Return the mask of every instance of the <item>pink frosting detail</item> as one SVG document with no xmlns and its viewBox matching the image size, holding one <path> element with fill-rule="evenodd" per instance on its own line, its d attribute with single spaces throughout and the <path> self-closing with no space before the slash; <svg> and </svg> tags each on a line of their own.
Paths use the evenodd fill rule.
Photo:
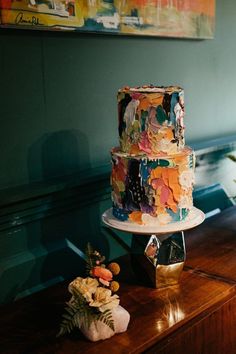
<svg viewBox="0 0 236 354">
<path fill-rule="evenodd" d="M 156 179 L 152 179 L 151 184 L 154 189 L 157 189 L 159 187 L 164 187 L 164 182 L 163 180 L 159 178 L 154 178 Z"/>
<path fill-rule="evenodd" d="M 152 152 L 151 147 L 150 140 L 149 142 L 148 136 L 146 131 L 143 131 L 141 134 L 141 139 L 138 145 L 139 145 L 139 149 L 146 152 L 146 153 L 150 154 Z"/>
<path fill-rule="evenodd" d="M 138 100 L 140 97 L 141 96 L 143 95 L 140 93 L 132 93 L 130 96 L 133 98 L 131 99 Z"/>
<path fill-rule="evenodd" d="M 169 187 L 165 185 L 163 180 L 160 178 L 154 178 L 156 179 L 152 179 L 151 184 L 153 188 L 153 189 L 158 190 L 156 189 L 160 188 L 160 203 L 164 205 L 167 203 L 170 193 Z"/>
<path fill-rule="evenodd" d="M 161 191 L 160 200 L 161 204 L 166 204 L 168 200 L 170 192 L 170 191 L 168 187 L 164 185 L 161 189 Z"/>
<path fill-rule="evenodd" d="M 151 130 L 155 133 L 157 133 L 160 128 L 160 126 L 157 121 L 156 116 L 156 109 L 153 107 L 151 107 L 149 113 L 149 126 Z"/>
</svg>

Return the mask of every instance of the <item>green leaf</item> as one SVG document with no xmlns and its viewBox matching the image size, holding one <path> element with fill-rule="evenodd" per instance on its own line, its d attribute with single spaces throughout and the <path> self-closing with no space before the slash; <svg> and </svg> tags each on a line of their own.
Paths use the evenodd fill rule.
<svg viewBox="0 0 236 354">
<path fill-rule="evenodd" d="M 97 320 L 102 322 L 108 326 L 111 330 L 115 331 L 114 322 L 111 310 L 105 310 L 103 313 L 99 314 Z"/>
<path fill-rule="evenodd" d="M 90 244 L 91 243 L 88 243 L 85 251 L 86 257 L 86 271 L 88 275 L 89 275 L 92 268 L 94 267 L 93 260 L 92 256 L 94 252 L 94 250 Z"/>
</svg>

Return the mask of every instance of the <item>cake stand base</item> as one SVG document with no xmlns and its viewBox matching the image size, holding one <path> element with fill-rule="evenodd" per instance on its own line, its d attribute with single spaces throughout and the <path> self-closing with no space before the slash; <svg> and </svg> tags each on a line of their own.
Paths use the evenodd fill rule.
<svg viewBox="0 0 236 354">
<path fill-rule="evenodd" d="M 133 269 L 137 277 L 147 285 L 151 285 L 155 288 L 159 288 L 177 284 L 184 266 L 186 255 L 184 236 L 183 230 L 186 230 L 194 227 L 200 224 L 204 221 L 205 217 L 204 213 L 200 210 L 194 207 L 193 207 L 186 220 L 173 223 L 162 226 L 138 225 L 128 221 L 118 221 L 112 214 L 112 209 L 107 210 L 102 217 L 103 222 L 110 227 L 127 232 L 132 233 L 131 258 Z"/>
<path fill-rule="evenodd" d="M 183 268 L 186 255 L 184 237 L 184 233 L 182 232 L 166 235 L 151 235 L 151 237 L 147 237 L 147 235 L 132 235 L 131 258 L 132 266 L 135 273 L 141 281 L 148 285 L 158 288 L 177 284 Z"/>
</svg>

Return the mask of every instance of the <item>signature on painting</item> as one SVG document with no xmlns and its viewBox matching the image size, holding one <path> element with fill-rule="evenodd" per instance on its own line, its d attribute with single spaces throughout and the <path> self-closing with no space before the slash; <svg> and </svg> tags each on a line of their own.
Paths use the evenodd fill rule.
<svg viewBox="0 0 236 354">
<path fill-rule="evenodd" d="M 30 16 L 32 17 L 27 16 L 27 17 L 21 12 L 19 12 L 16 17 L 15 20 L 15 24 L 29 24 L 34 26 L 34 25 L 36 26 L 43 25 L 43 24 L 39 22 L 39 18 L 35 16 Z"/>
</svg>

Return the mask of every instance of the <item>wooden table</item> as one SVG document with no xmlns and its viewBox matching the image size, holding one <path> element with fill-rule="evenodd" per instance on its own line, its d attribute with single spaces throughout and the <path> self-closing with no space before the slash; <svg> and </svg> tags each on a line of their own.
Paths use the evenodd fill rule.
<svg viewBox="0 0 236 354">
<path fill-rule="evenodd" d="M 127 332 L 115 336 L 110 339 L 94 343 L 88 342 L 79 332 L 57 339 L 56 335 L 64 308 L 64 302 L 68 297 L 67 284 L 62 283 L 31 296 L 0 308 L 0 353 L 9 354 L 29 353 L 48 354 L 72 354 L 83 353 L 110 354 L 133 353 L 184 354 L 230 354 L 236 353 L 236 207 L 232 207 L 206 221 L 200 226 L 185 233 L 187 253 L 187 260 L 179 285 L 163 289 L 152 289 L 139 284 L 132 273 L 128 256 L 119 260 L 122 268 L 120 297 L 122 306 L 126 308 L 131 314 L 131 319 Z"/>
</svg>

